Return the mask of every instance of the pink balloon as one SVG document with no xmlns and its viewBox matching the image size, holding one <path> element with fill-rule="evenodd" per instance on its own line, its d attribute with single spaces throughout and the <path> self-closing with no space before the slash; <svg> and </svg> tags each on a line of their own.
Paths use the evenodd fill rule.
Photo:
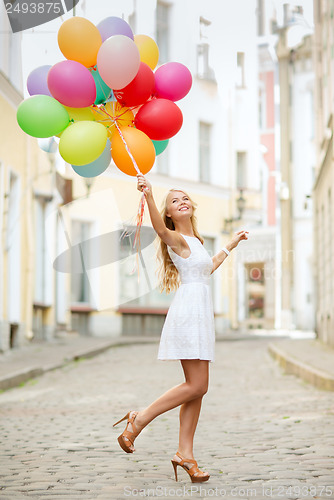
<svg viewBox="0 0 334 500">
<path fill-rule="evenodd" d="M 110 88 L 117 90 L 126 87 L 134 78 L 139 70 L 140 62 L 140 56 L 139 51 L 133 40 L 126 36 L 122 35 L 114 35 L 104 41 L 99 50 L 97 57 L 97 67 L 101 77 Z"/>
<path fill-rule="evenodd" d="M 192 76 L 188 68 L 183 64 L 176 62 L 169 62 L 159 67 L 155 73 L 155 94 L 157 97 L 164 98 L 174 101 L 180 100 L 187 95 L 192 85 Z"/>
<path fill-rule="evenodd" d="M 87 107 L 93 104 L 96 98 L 96 88 L 93 76 L 87 68 L 77 61 L 67 60 L 55 64 L 49 71 L 47 79 L 48 86 L 53 97 L 58 100 L 61 104 L 71 107 L 78 108 Z"/>
</svg>

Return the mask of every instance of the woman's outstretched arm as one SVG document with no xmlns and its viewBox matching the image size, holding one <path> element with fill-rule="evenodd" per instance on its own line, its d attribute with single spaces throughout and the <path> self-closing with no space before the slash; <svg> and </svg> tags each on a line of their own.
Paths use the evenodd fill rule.
<svg viewBox="0 0 334 500">
<path fill-rule="evenodd" d="M 248 231 L 240 231 L 236 233 L 232 239 L 225 247 L 228 251 L 230 251 L 237 247 L 237 246 L 241 240 L 247 240 L 248 238 Z M 211 274 L 222 264 L 227 257 L 227 254 L 222 250 L 220 250 L 216 255 L 212 257 L 213 264 L 213 268 L 212 269 Z"/>
</svg>

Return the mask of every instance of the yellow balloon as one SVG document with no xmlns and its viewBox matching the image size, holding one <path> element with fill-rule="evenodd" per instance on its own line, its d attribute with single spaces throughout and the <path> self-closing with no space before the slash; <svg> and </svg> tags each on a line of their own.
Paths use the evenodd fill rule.
<svg viewBox="0 0 334 500">
<path fill-rule="evenodd" d="M 95 119 L 92 109 L 90 107 L 80 108 L 73 108 L 65 106 L 63 106 L 67 111 L 71 120 L 74 120 L 74 122 L 83 121 L 94 121 Z M 61 133 L 56 135 L 56 136 L 60 138 L 62 134 L 62 131 Z M 70 122 L 68 126 L 70 126 L 74 123 Z"/>
<path fill-rule="evenodd" d="M 91 108 L 96 121 L 104 125 L 108 130 L 110 137 L 117 129 L 115 122 L 119 127 L 126 126 L 132 126 L 134 122 L 134 115 L 131 109 L 127 107 L 123 106 L 117 101 L 110 101 L 103 106 Z"/>
<path fill-rule="evenodd" d="M 59 145 L 59 152 L 65 161 L 70 164 L 78 166 L 85 165 L 94 161 L 101 155 L 105 148 L 108 136 L 106 128 L 102 124 L 91 121 L 79 121 L 70 126 L 65 129 L 60 138 Z"/>
<path fill-rule="evenodd" d="M 80 108 L 73 108 L 65 106 L 63 107 L 67 110 L 71 120 L 72 120 L 73 118 L 74 122 L 86 120 L 84 121 L 93 121 L 95 120 L 93 112 L 91 108 L 90 107 Z"/>
<path fill-rule="evenodd" d="M 153 70 L 154 70 L 158 62 L 159 56 L 159 50 L 157 45 L 155 41 L 150 37 L 146 35 L 134 35 L 134 41 L 139 51 L 140 55 L 140 60 L 145 63 Z"/>
<path fill-rule="evenodd" d="M 96 64 L 97 54 L 102 44 L 102 39 L 99 31 L 95 25 L 87 19 L 77 16 L 70 18 L 63 22 L 58 32 L 58 44 L 61 51 L 67 59 L 76 61 L 87 67 L 93 66 Z"/>
<path fill-rule="evenodd" d="M 95 121 L 102 124 L 106 127 L 109 127 L 111 124 L 111 120 L 109 116 L 104 112 L 104 106 L 102 105 L 103 106 L 95 107 L 95 106 L 91 108 L 94 118 Z"/>
</svg>

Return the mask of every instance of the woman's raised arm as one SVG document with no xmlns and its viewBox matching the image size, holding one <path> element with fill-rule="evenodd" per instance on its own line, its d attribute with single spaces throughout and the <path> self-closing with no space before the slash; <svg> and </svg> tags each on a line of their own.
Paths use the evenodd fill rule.
<svg viewBox="0 0 334 500">
<path fill-rule="evenodd" d="M 232 250 L 237 247 L 241 240 L 247 240 L 249 232 L 247 231 L 240 231 L 236 233 L 235 233 L 231 241 L 227 244 L 225 248 L 230 252 Z M 211 274 L 222 264 L 227 257 L 227 254 L 223 251 L 225 250 L 220 250 L 216 255 L 212 257 L 213 264 L 213 268 L 212 269 Z"/>
<path fill-rule="evenodd" d="M 140 191 L 144 192 L 146 199 L 148 207 L 153 228 L 159 236 L 165 243 L 171 247 L 178 253 L 182 247 L 184 241 L 182 236 L 175 232 L 167 228 L 164 221 L 161 216 L 159 211 L 155 203 L 152 191 L 152 187 L 148 180 L 141 174 L 137 174 L 137 182 L 138 180 L 137 189 Z"/>
<path fill-rule="evenodd" d="M 144 192 L 149 210 L 151 220 L 153 228 L 160 237 L 167 229 L 165 224 L 159 212 L 154 199 L 152 191 L 152 187 L 149 181 L 141 174 L 137 174 L 137 183 L 138 181 L 137 188 L 138 190 Z"/>
</svg>

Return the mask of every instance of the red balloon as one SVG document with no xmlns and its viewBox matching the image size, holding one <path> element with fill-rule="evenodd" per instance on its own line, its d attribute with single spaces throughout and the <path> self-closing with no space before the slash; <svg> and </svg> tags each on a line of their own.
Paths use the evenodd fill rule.
<svg viewBox="0 0 334 500">
<path fill-rule="evenodd" d="M 183 116 L 181 111 L 177 105 L 174 102 L 167 99 L 160 98 L 156 98 L 144 104 L 139 110 L 135 118 L 135 124 L 136 128 L 142 131 L 153 140 L 165 140 L 170 138 L 176 134 L 181 128 L 183 121 Z"/>
<path fill-rule="evenodd" d="M 114 94 L 118 102 L 119 102 L 124 106 L 136 106 L 144 103 L 150 98 L 154 91 L 155 84 L 155 80 L 153 72 L 149 66 L 141 61 L 138 72 L 134 79 L 125 87 L 122 89 L 114 90 Z"/>
</svg>

